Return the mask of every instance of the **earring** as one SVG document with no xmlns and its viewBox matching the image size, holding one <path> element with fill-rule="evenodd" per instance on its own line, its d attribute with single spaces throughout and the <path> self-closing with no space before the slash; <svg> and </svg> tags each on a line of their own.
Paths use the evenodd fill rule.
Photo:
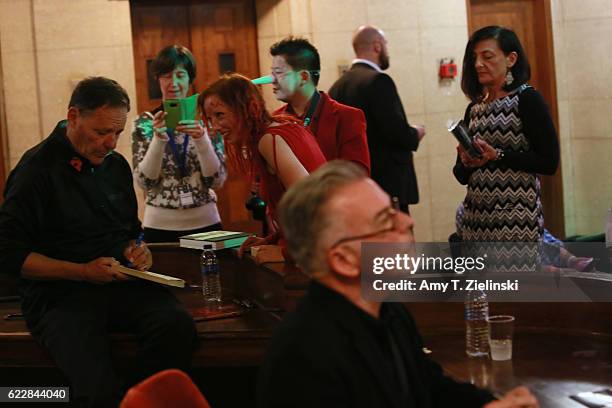
<svg viewBox="0 0 612 408">
<path fill-rule="evenodd" d="M 508 87 L 509 86 L 513 83 L 514 79 L 512 72 L 509 68 L 508 70 L 505 79 L 505 83 Z"/>
</svg>

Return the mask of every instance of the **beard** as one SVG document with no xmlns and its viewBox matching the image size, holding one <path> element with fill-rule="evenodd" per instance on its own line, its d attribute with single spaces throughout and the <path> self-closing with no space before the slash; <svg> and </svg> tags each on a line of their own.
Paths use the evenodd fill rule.
<svg viewBox="0 0 612 408">
<path fill-rule="evenodd" d="M 390 58 L 388 54 L 389 53 L 384 52 L 386 53 L 381 53 L 379 58 L 380 62 L 379 66 L 382 71 L 383 69 L 383 71 L 389 68 L 390 64 Z"/>
</svg>

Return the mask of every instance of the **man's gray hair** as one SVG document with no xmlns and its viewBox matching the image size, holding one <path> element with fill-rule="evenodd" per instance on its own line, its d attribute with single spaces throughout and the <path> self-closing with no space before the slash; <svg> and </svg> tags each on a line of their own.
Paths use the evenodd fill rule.
<svg viewBox="0 0 612 408">
<path fill-rule="evenodd" d="M 284 195 L 279 206 L 279 212 L 281 228 L 288 244 L 289 253 L 298 266 L 311 275 L 317 272 L 327 272 L 322 245 L 322 236 L 336 214 L 329 214 L 325 212 L 326 203 L 339 188 L 366 178 L 367 175 L 363 168 L 354 163 L 344 160 L 333 160 L 322 166 L 307 177 L 294 184 Z"/>
</svg>

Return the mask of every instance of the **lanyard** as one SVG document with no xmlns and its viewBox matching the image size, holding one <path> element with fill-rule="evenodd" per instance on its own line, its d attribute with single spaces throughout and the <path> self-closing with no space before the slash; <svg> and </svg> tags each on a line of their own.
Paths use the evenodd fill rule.
<svg viewBox="0 0 612 408">
<path fill-rule="evenodd" d="M 187 150 L 189 142 L 189 135 L 185 135 L 184 139 L 183 148 L 182 154 L 180 156 L 178 151 L 178 147 L 174 138 L 174 132 L 168 128 L 167 132 L 169 137 L 169 142 L 172 152 L 179 167 L 180 174 L 182 178 L 187 177 L 186 170 L 186 164 Z"/>
<path fill-rule="evenodd" d="M 313 94 L 311 102 L 308 110 L 303 122 L 303 126 L 306 128 L 310 125 L 312 118 L 313 115 L 317 107 L 320 97 L 320 96 L 319 92 L 315 91 L 315 93 Z"/>
</svg>

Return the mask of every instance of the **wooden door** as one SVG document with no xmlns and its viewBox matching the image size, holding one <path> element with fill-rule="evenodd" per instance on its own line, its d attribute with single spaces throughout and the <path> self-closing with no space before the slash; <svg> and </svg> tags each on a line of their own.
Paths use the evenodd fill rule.
<svg viewBox="0 0 612 408">
<path fill-rule="evenodd" d="M 530 83 L 542 94 L 550 109 L 555 126 L 559 129 L 553 44 L 552 40 L 551 17 L 550 4 L 549 0 L 466 0 L 468 8 L 468 23 L 470 34 L 480 28 L 490 25 L 500 25 L 514 30 L 519 38 L 525 50 L 531 66 L 531 78 Z M 562 176 L 560 165 L 557 173 L 552 176 L 542 176 L 542 201 L 546 228 L 556 236 L 561 238 L 565 237 Z"/>
<path fill-rule="evenodd" d="M 193 85 L 193 93 L 204 89 L 218 78 L 220 74 L 229 71 L 238 72 L 250 78 L 259 77 L 254 0 L 165 1 L 131 0 L 131 11 L 134 60 L 136 77 L 138 112 L 150 110 L 160 105 L 161 97 L 157 83 L 147 68 L 160 49 L 171 44 L 182 44 L 192 51 L 197 64 L 197 75 Z M 261 223 L 252 220 L 244 205 L 250 193 L 247 179 L 233 163 L 228 162 L 229 175 L 223 187 L 217 191 L 219 208 L 224 229 L 251 232 L 261 232 Z"/>
<path fill-rule="evenodd" d="M 0 57 L 0 204 L 3 202 L 4 194 L 3 195 L 6 178 L 8 174 L 9 167 L 9 159 L 5 156 L 4 152 L 9 150 L 5 148 L 8 144 L 8 136 L 4 100 L 3 78 L 2 71 L 2 62 Z"/>
</svg>

